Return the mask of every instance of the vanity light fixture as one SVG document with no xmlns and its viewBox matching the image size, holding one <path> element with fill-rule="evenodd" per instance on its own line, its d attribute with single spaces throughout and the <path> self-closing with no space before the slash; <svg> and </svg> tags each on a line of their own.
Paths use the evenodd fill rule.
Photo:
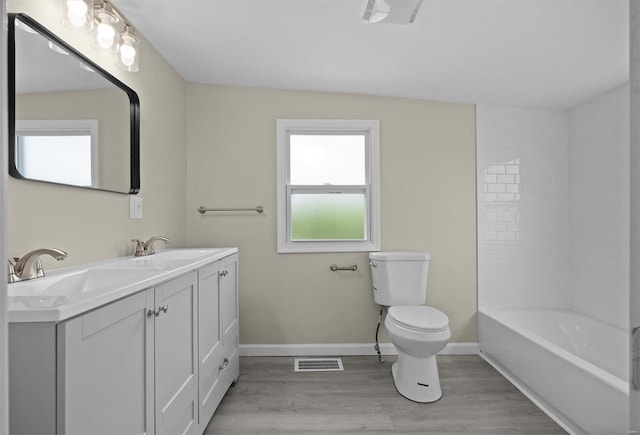
<svg viewBox="0 0 640 435">
<path fill-rule="evenodd" d="M 15 20 L 15 26 L 20 29 L 28 33 L 33 34 L 38 34 L 38 32 L 26 24 L 19 20 Z"/>
<path fill-rule="evenodd" d="M 119 22 L 118 18 L 112 11 L 111 5 L 103 1 L 101 8 L 95 10 L 94 15 L 96 23 L 95 42 L 91 44 L 94 48 L 106 50 L 112 50 L 115 48 L 116 36 L 115 24 Z"/>
<path fill-rule="evenodd" d="M 84 33 L 90 33 L 93 29 L 93 0 L 62 0 L 62 8 L 63 14 L 62 23 L 69 27 L 72 27 Z"/>
<path fill-rule="evenodd" d="M 139 44 L 139 40 L 133 33 L 133 31 L 130 26 L 125 26 L 124 31 L 120 34 L 118 44 L 118 60 L 116 64 L 119 68 L 126 70 L 124 71 L 137 72 L 139 69 L 138 62 Z"/>
<path fill-rule="evenodd" d="M 413 23 L 424 0 L 367 0 L 364 12 L 362 18 L 365 22 L 372 23 L 409 24 Z"/>
<path fill-rule="evenodd" d="M 140 53 L 139 44 L 140 40 L 135 34 L 135 29 L 126 19 L 122 13 L 108 0 L 61 0 L 63 14 L 62 23 L 85 33 L 94 32 L 92 46 L 97 49 L 114 53 L 116 60 L 115 64 L 121 69 L 131 72 L 139 71 L 139 57 Z"/>
<path fill-rule="evenodd" d="M 79 67 L 84 70 L 93 73 L 95 73 L 95 70 L 90 67 L 84 63 L 83 62 L 79 62 Z"/>
<path fill-rule="evenodd" d="M 48 42 L 48 47 L 55 52 L 61 54 L 65 55 L 69 55 L 69 53 L 58 45 L 51 41 Z"/>
</svg>

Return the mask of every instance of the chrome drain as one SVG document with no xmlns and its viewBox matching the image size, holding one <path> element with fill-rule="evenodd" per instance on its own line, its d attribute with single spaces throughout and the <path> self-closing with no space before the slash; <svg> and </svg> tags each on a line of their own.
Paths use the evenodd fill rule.
<svg viewBox="0 0 640 435">
<path fill-rule="evenodd" d="M 332 371 L 342 371 L 344 370 L 341 358 L 296 358 L 294 361 L 294 366 L 295 372 L 309 372 Z"/>
</svg>

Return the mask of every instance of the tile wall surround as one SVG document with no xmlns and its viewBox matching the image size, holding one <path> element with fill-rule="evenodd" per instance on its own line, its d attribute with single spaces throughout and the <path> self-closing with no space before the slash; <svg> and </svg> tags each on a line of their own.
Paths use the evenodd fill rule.
<svg viewBox="0 0 640 435">
<path fill-rule="evenodd" d="M 569 308 L 624 328 L 628 325 L 629 177 L 628 166 L 629 145 L 628 132 L 628 86 L 622 86 L 569 110 L 477 105 L 478 256 L 479 310 L 486 311 L 501 309 L 540 309 Z"/>
<path fill-rule="evenodd" d="M 626 329 L 629 325 L 629 242 L 630 238 L 629 177 L 629 145 L 630 141 L 629 86 L 622 86 L 570 110 L 569 115 L 569 128 L 571 140 L 569 146 L 570 204 L 572 295 L 571 308 Z"/>
<path fill-rule="evenodd" d="M 567 305 L 570 299 L 568 294 L 569 272 L 567 267 L 561 266 L 568 256 L 568 237 L 569 218 L 566 200 L 568 193 L 568 147 L 567 116 L 566 111 L 477 105 L 478 216 L 479 308 L 484 311 L 496 309 L 548 308 Z"/>
</svg>

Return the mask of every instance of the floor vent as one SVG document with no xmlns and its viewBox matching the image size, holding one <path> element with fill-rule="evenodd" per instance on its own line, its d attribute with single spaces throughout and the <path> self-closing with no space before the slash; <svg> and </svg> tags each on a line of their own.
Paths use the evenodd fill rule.
<svg viewBox="0 0 640 435">
<path fill-rule="evenodd" d="M 295 372 L 308 372 L 331 371 L 342 371 L 344 370 L 342 362 L 340 358 L 296 358 L 294 361 Z"/>
</svg>

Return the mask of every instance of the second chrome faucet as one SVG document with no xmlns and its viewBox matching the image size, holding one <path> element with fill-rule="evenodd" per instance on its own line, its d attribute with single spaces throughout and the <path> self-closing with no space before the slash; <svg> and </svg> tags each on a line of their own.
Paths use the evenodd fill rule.
<svg viewBox="0 0 640 435">
<path fill-rule="evenodd" d="M 162 236 L 153 236 L 145 242 L 138 239 L 132 239 L 133 242 L 137 244 L 136 245 L 134 256 L 142 256 L 151 255 L 155 254 L 154 242 L 161 241 L 167 244 L 170 242 L 169 238 Z"/>
</svg>

